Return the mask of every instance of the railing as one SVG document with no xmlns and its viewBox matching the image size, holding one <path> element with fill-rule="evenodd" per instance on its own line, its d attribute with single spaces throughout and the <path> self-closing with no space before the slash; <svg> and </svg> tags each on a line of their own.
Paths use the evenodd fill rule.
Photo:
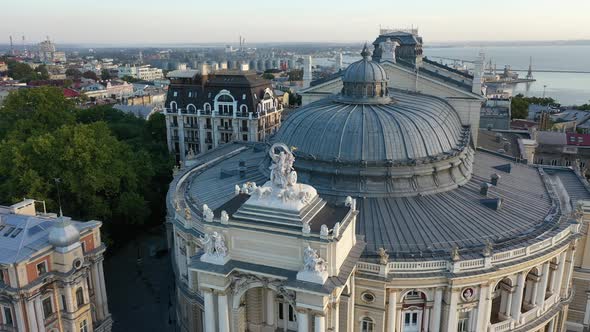
<svg viewBox="0 0 590 332">
<path fill-rule="evenodd" d="M 534 254 L 545 249 L 557 246 L 570 235 L 579 232 L 579 224 L 572 224 L 553 236 L 542 241 L 523 247 L 503 252 L 495 253 L 491 257 L 468 260 L 460 260 L 456 262 L 452 262 L 448 260 L 422 261 L 412 261 L 408 262 L 404 261 L 393 262 L 389 262 L 383 270 L 379 264 L 364 262 L 357 263 L 359 271 L 376 274 L 386 274 L 400 272 L 426 272 L 445 271 L 460 272 L 478 270 L 490 268 L 494 264 L 504 263 Z"/>
<path fill-rule="evenodd" d="M 222 126 L 218 126 L 218 129 L 221 131 L 233 131 L 233 127 L 229 126 L 229 127 Z"/>
<path fill-rule="evenodd" d="M 513 320 L 511 319 L 508 320 L 500 322 L 490 325 L 488 331 L 491 332 L 498 332 L 509 331 L 513 325 Z"/>
<path fill-rule="evenodd" d="M 520 325 L 526 324 L 532 321 L 538 317 L 540 312 L 539 308 L 535 307 L 526 312 L 521 314 L 520 321 Z"/>
</svg>

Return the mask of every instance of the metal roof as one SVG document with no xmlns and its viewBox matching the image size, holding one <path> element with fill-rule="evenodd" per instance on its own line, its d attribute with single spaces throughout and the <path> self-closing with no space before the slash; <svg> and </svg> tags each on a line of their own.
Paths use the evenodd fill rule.
<svg viewBox="0 0 590 332">
<path fill-rule="evenodd" d="M 547 216 L 554 207 L 541 176 L 535 167 L 513 163 L 506 159 L 487 152 L 477 152 L 472 179 L 462 187 L 442 193 L 409 197 L 371 198 L 358 200 L 357 234 L 364 236 L 367 244 L 363 255 L 373 256 L 380 247 L 384 247 L 393 256 L 404 258 L 412 257 L 416 259 L 443 256 L 448 256 L 453 246 L 464 248 L 481 248 L 487 239 L 494 243 L 494 249 L 535 238 L 548 224 Z M 236 155 L 225 158 L 191 177 L 188 193 L 189 200 L 200 206 L 205 203 L 215 210 L 234 196 L 234 186 L 248 181 L 265 182 L 268 177 L 262 172 L 266 155 L 264 150 L 249 147 Z M 557 174 L 572 199 L 590 199 L 590 193 L 571 170 L 562 170 Z M 490 176 L 495 173 L 501 174 L 499 186 L 492 186 L 487 197 L 479 193 L 482 183 L 490 181 Z M 494 210 L 481 203 L 482 198 L 501 198 L 503 202 L 500 209 Z M 245 161 L 247 170 L 241 177 L 238 172 L 221 174 L 221 170 L 237 169 L 239 160 Z M 244 148 L 243 144 L 233 144 L 223 148 L 224 155 L 232 149 Z M 511 173 L 500 171 L 495 167 L 511 163 Z M 312 178 L 308 183 L 314 185 Z"/>
<path fill-rule="evenodd" d="M 11 214 L 7 208 L 0 208 L 0 264 L 11 264 L 27 260 L 41 250 L 52 245 L 48 241 L 49 230 L 57 222 L 58 218 L 45 216 L 33 216 L 17 214 Z M 89 228 L 99 227 L 101 223 L 97 221 L 80 222 L 72 221 L 72 224 L 81 232 Z"/>
<path fill-rule="evenodd" d="M 300 109 L 288 118 L 282 125 L 274 140 L 297 148 L 296 153 L 310 155 L 317 159 L 330 161 L 334 160 L 349 161 L 402 161 L 435 156 L 459 147 L 463 129 L 459 117 L 455 110 L 442 99 L 424 95 L 403 93 L 391 88 L 390 95 L 396 102 L 388 104 L 350 104 L 340 103 L 328 98 L 312 103 Z"/>
</svg>

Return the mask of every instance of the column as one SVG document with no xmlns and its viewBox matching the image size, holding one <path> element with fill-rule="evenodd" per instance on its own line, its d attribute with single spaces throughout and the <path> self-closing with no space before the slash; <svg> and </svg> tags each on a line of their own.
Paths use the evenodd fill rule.
<svg viewBox="0 0 590 332">
<path fill-rule="evenodd" d="M 430 330 L 434 332 L 435 331 L 440 331 L 441 312 L 442 306 L 442 288 L 437 288 L 435 292 L 433 311 L 433 313 L 431 317 L 430 326 Z"/>
<path fill-rule="evenodd" d="M 339 330 L 339 300 L 337 300 L 333 302 L 332 307 L 332 331 L 334 332 L 338 332 Z"/>
<path fill-rule="evenodd" d="M 177 115 L 178 130 L 179 148 L 179 154 L 180 160 L 184 163 L 186 159 L 185 137 L 184 128 L 184 118 L 185 118 L 182 114 L 179 107 Z"/>
<path fill-rule="evenodd" d="M 489 292 L 490 286 L 487 284 L 480 285 L 479 296 L 477 311 L 477 321 L 476 330 L 483 331 L 487 330 L 487 325 L 489 321 L 487 312 L 491 310 L 490 306 L 491 302 L 491 298 L 489 296 Z"/>
<path fill-rule="evenodd" d="M 542 272 L 541 279 L 539 285 L 537 289 L 536 301 L 535 303 L 539 308 L 543 308 L 543 303 L 544 305 L 546 291 L 549 275 L 549 262 L 547 262 L 543 264 L 542 268 Z"/>
<path fill-rule="evenodd" d="M 565 272 L 564 281 L 562 278 L 564 292 L 562 296 L 567 297 L 569 292 L 570 283 L 573 271 L 574 263 L 574 250 L 572 249 L 567 251 L 567 257 L 566 262 L 567 264 Z"/>
<path fill-rule="evenodd" d="M 552 318 L 554 319 L 551 319 L 547 326 L 548 326 L 547 331 L 548 332 L 555 332 L 554 329 L 555 323 L 555 319 L 557 318 Z"/>
<path fill-rule="evenodd" d="M 511 311 L 511 315 L 517 325 L 520 320 L 521 310 L 525 280 L 526 277 L 523 271 L 517 274 L 517 281 L 516 290 L 513 296 L 512 306 Z"/>
<path fill-rule="evenodd" d="M 67 309 L 66 312 L 72 312 L 76 311 L 74 307 L 74 304 L 72 294 L 72 286 L 70 285 L 65 285 L 64 290 L 65 290 L 66 304 Z M 95 291 L 98 292 L 98 289 Z"/>
<path fill-rule="evenodd" d="M 297 316 L 298 332 L 308 332 L 309 328 L 308 312 L 305 310 L 298 310 L 297 312 Z"/>
<path fill-rule="evenodd" d="M 536 305 L 537 301 L 537 296 L 540 280 L 538 276 L 536 279 L 531 281 L 532 285 L 532 291 L 530 292 L 530 296 L 529 303 L 533 304 L 531 305 Z"/>
<path fill-rule="evenodd" d="M 323 314 L 316 314 L 314 317 L 314 332 L 325 332 L 325 315 Z"/>
<path fill-rule="evenodd" d="M 33 332 L 37 332 L 38 330 L 36 319 L 36 315 L 34 307 L 34 299 L 29 299 L 24 301 L 26 301 L 26 308 L 28 321 L 29 331 Z"/>
<path fill-rule="evenodd" d="M 166 114 L 167 113 L 166 111 L 165 121 L 166 119 L 166 123 L 167 141 L 168 149 L 171 153 L 173 150 L 172 137 L 172 133 L 171 122 L 172 120 L 170 115 Z"/>
<path fill-rule="evenodd" d="M 450 332 L 458 330 L 457 329 L 458 324 L 457 315 L 457 308 L 459 293 L 459 291 L 451 288 L 450 290 L 449 288 L 450 293 L 450 297 L 448 315 L 448 319 L 446 331 Z"/>
<path fill-rule="evenodd" d="M 566 256 L 566 252 L 562 252 L 564 253 L 561 253 L 556 274 L 555 276 L 554 291 L 558 293 L 560 297 L 562 296 L 561 289 L 563 277 L 565 266 Z"/>
<path fill-rule="evenodd" d="M 505 292 L 507 293 L 506 297 L 507 301 L 506 299 L 504 314 L 509 317 L 513 316 L 512 315 L 511 309 L 512 311 L 512 305 L 513 297 L 514 287 L 510 287 L 512 288 L 508 291 L 503 290 L 503 292 Z"/>
<path fill-rule="evenodd" d="M 590 322 L 590 292 L 588 291 L 586 291 L 586 297 L 587 295 L 586 304 L 584 315 L 583 322 L 584 325 L 588 325 Z"/>
<path fill-rule="evenodd" d="M 395 327 L 396 319 L 395 321 L 396 310 L 397 296 L 397 292 L 393 290 L 392 289 L 389 293 L 389 301 L 387 313 L 387 331 L 390 332 L 395 332 Z"/>
<path fill-rule="evenodd" d="M 22 301 L 18 301 L 14 303 L 14 309 L 16 322 L 15 326 L 17 327 L 18 331 L 25 331 L 26 329 L 26 324 L 24 318 L 22 305 Z"/>
<path fill-rule="evenodd" d="M 215 312 L 213 296 L 213 292 L 205 290 L 203 291 L 204 297 L 204 307 L 205 315 L 204 328 L 204 332 L 215 332 Z"/>
<path fill-rule="evenodd" d="M 99 278 L 100 290 L 102 293 L 103 302 L 103 306 L 102 310 L 105 317 L 109 315 L 108 304 L 108 300 L 106 290 L 104 275 L 103 264 L 102 258 L 97 264 L 98 265 L 99 273 Z"/>
<path fill-rule="evenodd" d="M 473 326 L 475 325 L 477 321 L 476 316 L 476 312 L 473 308 L 470 312 L 469 310 L 468 319 L 468 330 L 469 332 L 476 331 L 476 328 Z"/>
<path fill-rule="evenodd" d="M 230 330 L 229 321 L 229 317 L 228 304 L 227 295 L 224 293 L 220 293 L 218 296 L 218 316 L 219 327 L 218 331 L 221 332 L 229 332 Z"/>
<path fill-rule="evenodd" d="M 422 322 L 420 327 L 421 329 L 421 331 L 428 331 L 429 323 L 430 319 L 431 307 L 425 307 L 423 311 L 423 322 Z"/>
<path fill-rule="evenodd" d="M 271 326 L 275 324 L 274 319 L 275 311 L 275 307 L 274 303 L 275 301 L 275 297 L 274 293 L 271 289 L 267 289 L 266 292 L 266 323 Z"/>
<path fill-rule="evenodd" d="M 96 302 L 97 321 L 101 321 L 104 319 L 103 304 L 104 299 L 102 298 L 102 294 L 100 286 L 100 278 L 98 270 L 97 263 L 93 264 L 91 268 L 92 276 L 92 282 L 93 280 Z M 69 311 L 70 310 L 72 309 L 68 307 Z"/>
<path fill-rule="evenodd" d="M 37 296 L 35 299 L 34 303 L 36 315 L 38 330 L 41 332 L 45 332 L 44 313 L 42 308 L 41 297 Z"/>
</svg>

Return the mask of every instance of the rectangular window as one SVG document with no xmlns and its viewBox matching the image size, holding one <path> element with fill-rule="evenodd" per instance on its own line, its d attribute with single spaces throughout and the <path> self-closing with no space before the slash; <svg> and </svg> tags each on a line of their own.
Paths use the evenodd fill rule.
<svg viewBox="0 0 590 332">
<path fill-rule="evenodd" d="M 84 321 L 80 322 L 80 330 L 78 331 L 83 332 L 87 332 L 89 331 L 88 326 L 87 320 L 82 320 Z"/>
<path fill-rule="evenodd" d="M 458 321 L 458 327 L 457 331 L 460 332 L 466 332 L 468 331 L 467 327 L 468 323 L 468 318 L 463 318 Z"/>
<path fill-rule="evenodd" d="M 174 91 L 173 94 L 174 97 L 177 97 L 177 93 L 178 95 L 177 91 Z"/>
<path fill-rule="evenodd" d="M 37 269 L 38 275 L 39 276 L 47 272 L 47 262 L 45 261 L 42 262 L 36 265 Z"/>
<path fill-rule="evenodd" d="M 86 253 L 86 245 L 85 241 L 81 241 L 81 245 L 83 253 Z"/>
<path fill-rule="evenodd" d="M 67 306 L 66 296 L 62 294 L 61 297 L 62 306 L 62 310 L 66 312 L 68 311 Z"/>
<path fill-rule="evenodd" d="M 13 322 L 12 311 L 10 307 L 5 307 L 3 308 L 4 324 L 8 326 L 12 326 L 13 324 Z"/>
<path fill-rule="evenodd" d="M 46 319 L 53 314 L 53 309 L 51 299 L 50 297 L 43 299 L 42 301 L 42 305 L 43 309 L 44 317 Z"/>
</svg>

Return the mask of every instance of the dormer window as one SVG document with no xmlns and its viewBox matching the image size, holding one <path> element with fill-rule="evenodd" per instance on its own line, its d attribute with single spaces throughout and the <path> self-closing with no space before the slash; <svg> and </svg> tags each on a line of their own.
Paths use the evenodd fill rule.
<svg viewBox="0 0 590 332">
<path fill-rule="evenodd" d="M 45 261 L 42 262 L 37 264 L 36 266 L 38 274 L 38 276 L 42 275 L 46 273 L 47 273 L 48 268 L 47 267 L 47 262 Z"/>
</svg>

